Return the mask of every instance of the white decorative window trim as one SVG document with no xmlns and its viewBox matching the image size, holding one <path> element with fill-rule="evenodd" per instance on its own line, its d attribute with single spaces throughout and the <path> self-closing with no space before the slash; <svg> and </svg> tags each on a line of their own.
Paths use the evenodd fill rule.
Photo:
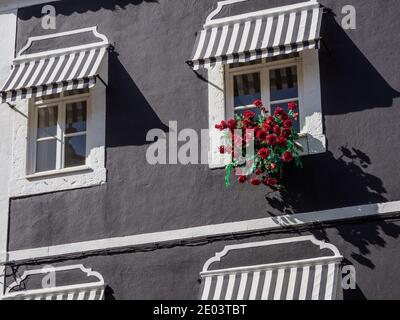
<svg viewBox="0 0 400 320">
<path fill-rule="evenodd" d="M 97 85 L 90 89 L 90 111 L 87 116 L 87 158 L 86 165 L 78 167 L 51 171 L 42 173 L 34 174 L 30 171 L 30 155 L 28 154 L 29 146 L 29 115 L 30 117 L 29 106 L 30 102 L 26 100 L 19 101 L 14 108 L 13 125 L 12 155 L 11 172 L 9 183 L 9 197 L 17 197 L 59 191 L 68 190 L 99 185 L 106 184 L 107 174 L 105 166 L 105 128 L 106 106 L 106 87 L 101 83 L 97 83 Z M 99 69 L 99 73 L 102 79 L 107 83 L 108 81 L 108 59 L 105 57 Z"/>
<path fill-rule="evenodd" d="M 98 272 L 94 271 L 90 268 L 85 268 L 81 263 L 80 265 L 76 265 L 57 267 L 46 267 L 41 269 L 29 270 L 24 272 L 21 277 L 18 277 L 17 280 L 7 287 L 4 297 L 1 299 L 8 300 L 14 300 L 18 299 L 31 300 L 51 300 L 55 299 L 60 300 L 94 300 L 96 296 L 98 300 L 102 300 L 104 295 L 105 284 L 103 276 Z M 53 274 L 55 275 L 59 272 L 71 271 L 72 270 L 81 270 L 88 278 L 92 277 L 96 278 L 96 281 L 87 283 L 59 286 L 48 288 L 36 289 L 21 291 L 17 291 L 13 292 L 13 289 L 18 287 L 26 280 L 28 276 Z"/>
<path fill-rule="evenodd" d="M 326 152 L 326 138 L 323 129 L 323 121 L 321 99 L 321 94 L 320 75 L 318 50 L 305 50 L 300 53 L 301 60 L 298 64 L 299 68 L 299 83 L 303 83 L 299 87 L 301 137 L 299 141 L 304 150 L 303 155 L 323 153 Z M 219 154 L 218 148 L 223 142 L 222 135 L 215 127 L 216 124 L 233 116 L 233 112 L 228 106 L 228 102 L 227 95 L 230 94 L 229 87 L 225 78 L 226 74 L 225 69 L 227 66 L 218 65 L 213 67 L 208 67 L 208 79 L 209 83 L 208 88 L 209 117 L 210 139 L 209 166 L 212 169 L 224 167 L 229 160 L 228 156 Z"/>
</svg>

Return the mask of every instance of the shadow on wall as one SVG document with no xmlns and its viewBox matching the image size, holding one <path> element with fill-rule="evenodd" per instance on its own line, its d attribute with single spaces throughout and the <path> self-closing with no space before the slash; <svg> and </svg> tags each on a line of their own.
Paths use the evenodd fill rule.
<svg viewBox="0 0 400 320">
<path fill-rule="evenodd" d="M 307 203 L 323 203 L 325 207 L 335 207 L 339 198 L 349 206 L 358 204 L 359 199 L 368 199 L 368 203 L 379 203 L 388 201 L 384 195 L 386 191 L 380 179 L 366 172 L 371 163 L 370 158 L 360 150 L 347 147 L 340 147 L 340 155 L 337 159 L 330 151 L 319 156 L 319 162 L 323 163 L 324 168 L 316 168 L 321 174 L 319 178 L 327 181 L 325 189 L 311 193 L 313 198 L 308 199 Z M 293 166 L 286 168 L 288 169 L 283 178 L 282 183 L 285 187 L 279 190 L 274 190 L 266 195 L 266 199 L 270 206 L 283 214 L 290 214 L 317 210 L 320 208 L 312 209 L 301 207 L 305 201 L 303 189 L 304 187 L 303 178 L 297 183 L 295 178 L 298 169 Z M 308 176 L 307 171 L 309 164 L 304 167 L 305 172 L 305 176 Z M 313 181 L 309 181 L 310 185 L 318 185 Z M 274 213 L 268 211 L 268 214 L 274 216 Z"/>
<path fill-rule="evenodd" d="M 320 59 L 322 100 L 323 112 L 324 116 L 329 115 L 345 114 L 370 109 L 386 107 L 392 107 L 394 98 L 400 97 L 400 93 L 392 88 L 368 60 L 350 38 L 342 27 L 337 23 L 333 11 L 325 14 L 322 20 L 321 35 L 329 47 L 333 51 L 331 55 L 327 55 L 325 49 L 320 49 Z M 338 97 L 340 97 L 341 104 L 334 104 Z"/>
<path fill-rule="evenodd" d="M 159 3 L 158 0 L 92 0 L 86 1 L 78 0 L 71 0 L 67 1 L 62 1 L 50 3 L 56 7 L 56 12 L 62 12 L 62 14 L 68 16 L 74 13 L 84 13 L 90 11 L 96 12 L 102 9 L 109 10 L 118 10 L 125 9 L 129 5 L 139 5 L 143 3 Z M 39 18 L 43 17 L 42 10 L 43 5 L 36 6 L 37 10 L 21 10 L 18 14 L 19 19 L 25 20 L 29 20 L 33 17 Z"/>
<path fill-rule="evenodd" d="M 132 79 L 131 76 L 119 60 L 118 53 L 114 51 L 109 54 L 109 86 L 107 90 L 107 96 L 106 127 L 108 134 L 106 136 L 106 147 L 131 146 L 139 146 L 151 143 L 146 141 L 146 136 L 149 130 L 154 129 L 160 129 L 165 132 L 169 130 L 168 126 L 164 125 L 156 114 Z"/>
</svg>

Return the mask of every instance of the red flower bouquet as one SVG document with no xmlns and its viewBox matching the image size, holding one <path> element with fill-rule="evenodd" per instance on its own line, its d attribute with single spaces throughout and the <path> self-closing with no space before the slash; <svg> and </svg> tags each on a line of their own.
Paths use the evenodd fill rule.
<svg viewBox="0 0 400 320">
<path fill-rule="evenodd" d="M 227 144 L 219 147 L 220 153 L 228 153 L 232 155 L 231 161 L 226 167 L 226 185 L 229 186 L 229 181 L 232 170 L 235 170 L 238 182 L 242 184 L 247 183 L 256 186 L 264 185 L 272 188 L 278 186 L 283 173 L 284 166 L 289 163 L 293 162 L 300 167 L 302 166 L 299 156 L 302 147 L 296 142 L 299 137 L 293 126 L 298 116 L 296 103 L 291 101 L 288 105 L 289 112 L 284 111 L 281 107 L 277 107 L 274 111 L 273 115 L 269 115 L 261 100 L 255 100 L 254 105 L 261 110 L 261 115 L 257 116 L 254 112 L 247 110 L 241 115 L 236 115 L 235 119 L 231 119 L 227 121 L 222 121 L 216 128 L 225 132 Z"/>
</svg>

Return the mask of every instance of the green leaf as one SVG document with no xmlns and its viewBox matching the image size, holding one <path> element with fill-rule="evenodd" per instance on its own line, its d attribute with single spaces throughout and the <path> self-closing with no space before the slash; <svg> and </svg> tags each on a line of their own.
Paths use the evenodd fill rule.
<svg viewBox="0 0 400 320">
<path fill-rule="evenodd" d="M 232 172 L 233 167 L 234 165 L 232 164 L 230 164 L 226 166 L 226 168 L 225 183 L 226 187 L 229 187 L 230 183 L 229 179 Z"/>
</svg>

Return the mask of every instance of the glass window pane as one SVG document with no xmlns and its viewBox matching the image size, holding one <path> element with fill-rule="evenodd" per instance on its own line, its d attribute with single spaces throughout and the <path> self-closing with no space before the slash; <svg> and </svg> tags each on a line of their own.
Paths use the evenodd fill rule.
<svg viewBox="0 0 400 320">
<path fill-rule="evenodd" d="M 280 107 L 287 112 L 289 112 L 288 103 L 278 103 L 280 104 L 275 104 L 271 105 L 271 114 L 273 115 L 276 108 L 279 107 Z M 298 120 L 293 122 L 293 127 L 298 134 L 300 131 L 300 122 L 298 117 Z M 299 102 L 294 100 L 294 101 L 291 102 L 295 102 L 297 103 Z M 297 114 L 299 112 L 298 109 L 296 110 Z"/>
<path fill-rule="evenodd" d="M 66 103 L 66 134 L 74 133 L 79 132 L 86 131 L 87 106 L 87 101 L 80 101 L 82 102 Z"/>
<path fill-rule="evenodd" d="M 65 137 L 65 168 L 71 167 L 85 165 L 86 161 L 86 135 L 79 135 L 81 136 L 69 137 Z"/>
<path fill-rule="evenodd" d="M 56 169 L 56 158 L 57 140 L 55 139 L 48 139 L 50 140 L 39 141 L 37 142 L 36 159 L 36 172 L 41 172 L 45 171 L 54 170 Z"/>
<path fill-rule="evenodd" d="M 249 73 L 251 74 L 246 74 L 234 76 L 234 107 L 250 105 L 257 99 L 261 99 L 260 80 L 260 73 Z"/>
<path fill-rule="evenodd" d="M 298 97 L 298 88 L 297 69 L 296 65 L 295 66 L 276 69 L 270 71 L 270 83 L 271 101 L 283 100 L 287 99 L 296 98 Z"/>
<path fill-rule="evenodd" d="M 52 106 L 50 107 L 38 108 L 38 114 L 37 133 L 37 137 L 38 139 L 48 137 L 55 137 L 57 134 L 57 127 L 58 111 L 58 107 L 56 106 Z"/>
</svg>

